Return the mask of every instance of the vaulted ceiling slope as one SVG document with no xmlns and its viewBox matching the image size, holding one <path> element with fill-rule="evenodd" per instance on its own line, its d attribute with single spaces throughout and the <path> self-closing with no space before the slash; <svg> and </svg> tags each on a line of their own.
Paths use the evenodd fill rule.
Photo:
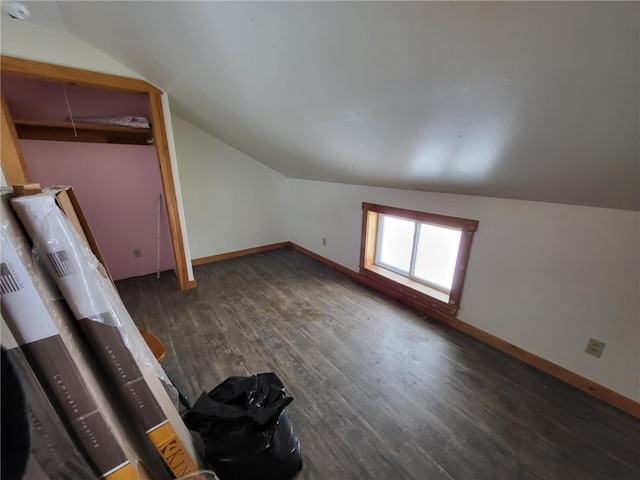
<svg viewBox="0 0 640 480">
<path fill-rule="evenodd" d="M 436 2 L 56 2 L 65 28 L 170 93 L 173 111 L 203 129 L 288 177 L 635 210 L 640 210 L 640 4 L 636 2 Z M 38 24 L 48 22 L 38 16 L 35 2 L 26 2 Z M 54 29 L 61 20 L 51 14 Z"/>
</svg>

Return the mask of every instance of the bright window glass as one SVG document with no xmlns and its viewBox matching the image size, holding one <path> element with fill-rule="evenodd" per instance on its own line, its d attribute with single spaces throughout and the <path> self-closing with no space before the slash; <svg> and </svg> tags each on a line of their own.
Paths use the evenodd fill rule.
<svg viewBox="0 0 640 480">
<path fill-rule="evenodd" d="M 449 292 L 452 286 L 461 235 L 461 231 L 427 224 L 419 224 L 418 239 L 416 246 L 415 265 L 413 275 L 418 279 Z"/>
<path fill-rule="evenodd" d="M 385 215 L 381 215 L 379 227 L 380 233 L 377 254 L 377 263 L 394 269 L 403 272 L 408 275 L 410 270 L 414 238 L 415 222 Z"/>
</svg>

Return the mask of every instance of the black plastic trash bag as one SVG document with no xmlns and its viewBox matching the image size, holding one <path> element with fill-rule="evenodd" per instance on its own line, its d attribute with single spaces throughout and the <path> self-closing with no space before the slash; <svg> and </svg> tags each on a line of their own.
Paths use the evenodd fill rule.
<svg viewBox="0 0 640 480">
<path fill-rule="evenodd" d="M 208 393 L 203 393 L 184 418 L 186 425 L 191 429 L 199 432 L 205 444 L 205 457 L 222 480 L 290 480 L 302 467 L 299 441 L 294 435 L 290 418 L 285 409 L 294 399 L 286 395 L 285 388 L 275 373 L 263 373 L 248 377 L 230 377 Z"/>
</svg>

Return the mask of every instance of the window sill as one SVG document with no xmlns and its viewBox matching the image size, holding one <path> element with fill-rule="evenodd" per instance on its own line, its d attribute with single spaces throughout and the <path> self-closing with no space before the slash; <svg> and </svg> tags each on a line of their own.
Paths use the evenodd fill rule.
<svg viewBox="0 0 640 480">
<path fill-rule="evenodd" d="M 369 278 L 414 300 L 448 315 L 454 315 L 458 309 L 457 305 L 449 303 L 449 295 L 376 265 L 372 264 L 361 268 L 361 273 Z"/>
</svg>

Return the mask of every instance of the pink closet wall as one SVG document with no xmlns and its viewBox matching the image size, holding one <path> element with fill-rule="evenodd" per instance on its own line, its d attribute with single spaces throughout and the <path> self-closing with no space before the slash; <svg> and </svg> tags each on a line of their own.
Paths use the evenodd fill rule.
<svg viewBox="0 0 640 480">
<path fill-rule="evenodd" d="M 117 280 L 156 272 L 158 244 L 158 195 L 163 194 L 155 146 L 28 140 L 19 140 L 30 179 L 44 186 L 70 185 L 74 188 L 112 276 Z M 64 121 L 68 114 L 62 85 L 42 81 L 19 79 L 2 76 L 2 90 L 13 118 L 20 120 Z M 71 85 L 66 86 L 73 114 L 78 116 L 119 115 L 148 116 L 148 107 L 144 95 L 119 93 Z M 172 270 L 175 264 L 163 197 L 160 212 L 160 270 Z M 141 257 L 134 257 L 134 249 L 140 249 Z"/>
<path fill-rule="evenodd" d="M 158 196 L 162 191 L 155 149 L 148 146 L 77 143 L 31 140 L 19 140 L 31 179 L 45 186 L 60 185 L 71 185 L 74 189 L 112 275 L 115 280 L 148 274 L 156 271 L 157 259 L 157 224 Z M 169 270 L 174 268 L 173 252 L 165 209 L 163 204 L 161 210 L 160 251 L 161 255 L 160 270 Z M 135 258 L 133 252 L 137 247 L 143 256 Z"/>
</svg>

